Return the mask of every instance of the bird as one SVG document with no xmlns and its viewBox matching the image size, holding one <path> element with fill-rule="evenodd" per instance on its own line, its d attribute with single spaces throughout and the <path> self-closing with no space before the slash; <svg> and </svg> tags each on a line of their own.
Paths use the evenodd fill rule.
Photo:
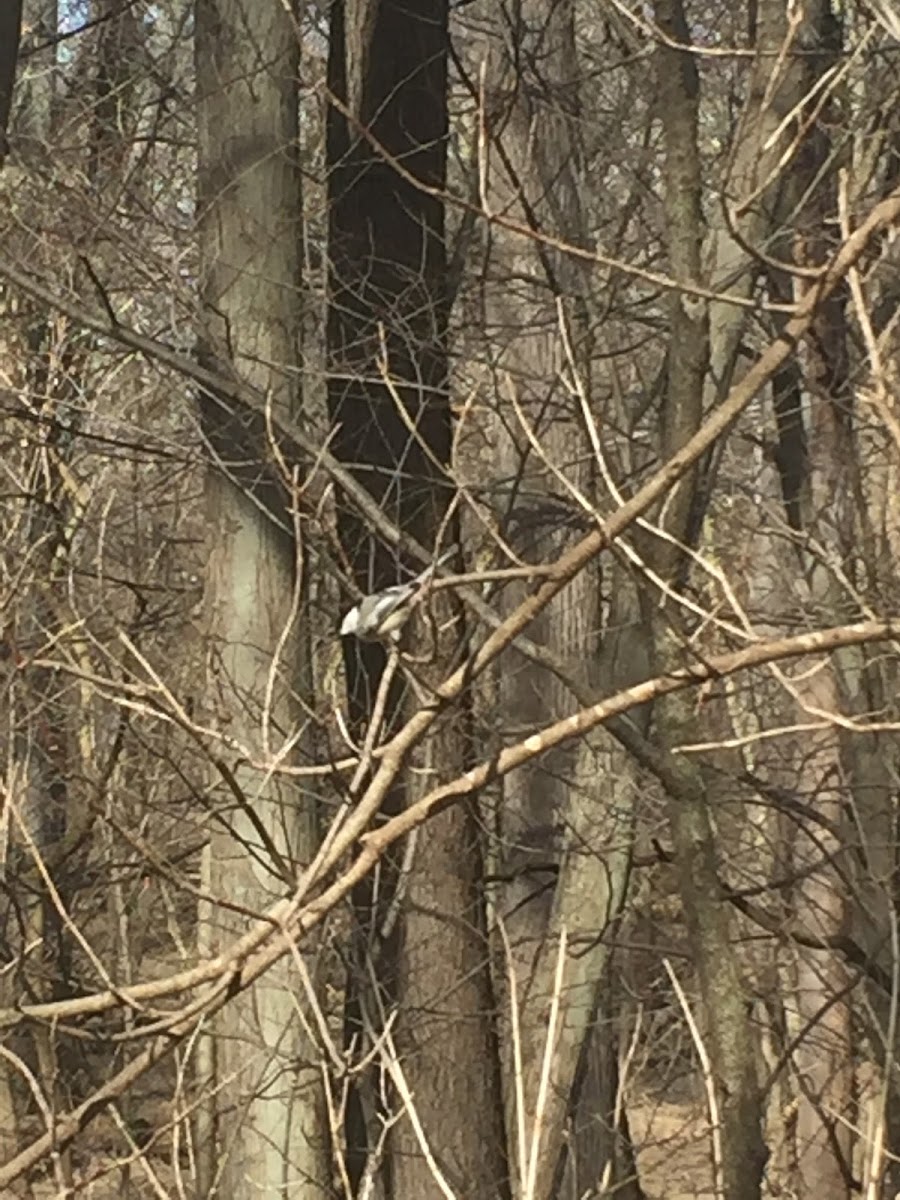
<svg viewBox="0 0 900 1200">
<path fill-rule="evenodd" d="M 413 610 L 414 603 L 433 576 L 436 569 L 451 558 L 456 551 L 455 545 L 408 583 L 395 585 L 376 593 L 369 594 L 345 614 L 340 629 L 340 637 L 355 636 L 362 641 L 397 641 L 401 630 Z"/>
</svg>

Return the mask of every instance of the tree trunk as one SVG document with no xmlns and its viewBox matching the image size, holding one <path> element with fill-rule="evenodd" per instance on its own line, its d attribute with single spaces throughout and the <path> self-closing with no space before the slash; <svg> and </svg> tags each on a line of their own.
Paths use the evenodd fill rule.
<svg viewBox="0 0 900 1200">
<path fill-rule="evenodd" d="M 720 1128 L 717 1135 L 721 1149 L 717 1183 L 730 1200 L 757 1200 L 765 1158 L 754 1046 L 733 931 L 734 921 L 721 895 L 720 866 L 708 795 L 701 773 L 687 760 L 671 761 L 681 794 L 669 794 L 669 817 L 687 929 L 700 986 Z M 699 82 L 696 60 L 689 51 L 676 48 L 691 41 L 681 0 L 656 0 L 657 22 L 672 41 L 656 50 L 659 97 L 665 140 L 665 205 L 670 274 L 685 285 L 700 283 L 703 222 L 701 213 L 702 191 L 698 136 Z M 661 460 L 671 459 L 700 425 L 710 345 L 705 306 L 696 304 L 686 293 L 673 292 L 670 301 L 670 330 L 661 429 Z M 692 472 L 666 500 L 664 527 L 672 540 L 656 540 L 647 554 L 658 576 L 675 589 L 687 573 L 683 548 L 697 537 L 696 474 Z M 685 641 L 683 611 L 670 602 L 657 609 L 654 632 L 657 671 L 680 661 Z M 692 723 L 690 705 L 683 697 L 673 695 L 656 704 L 654 714 L 658 740 L 668 753 L 686 739 Z M 729 374 L 733 349 L 720 344 L 714 369 L 723 381 Z"/>
<path fill-rule="evenodd" d="M 842 286 L 821 307 L 797 357 L 793 387 L 776 394 L 779 475 L 788 523 L 800 534 L 795 548 L 799 569 L 789 591 L 782 592 L 785 620 L 837 624 L 856 616 L 855 595 L 844 590 L 833 567 L 840 563 L 843 578 L 853 577 L 854 535 L 853 421 L 844 312 L 846 293 Z M 850 1196 L 852 1173 L 851 1146 L 853 1071 L 851 1036 L 850 974 L 839 953 L 803 950 L 793 968 L 794 1001 L 787 1031 L 799 1038 L 794 1055 L 797 1089 L 795 1133 L 799 1196 Z M 844 831 L 848 780 L 845 765 L 857 742 L 850 738 L 844 754 L 839 726 L 832 723 L 795 746 L 796 773 L 813 819 L 792 831 L 790 865 L 798 874 L 793 907 L 801 927 L 826 941 L 838 938 L 847 925 L 848 836 Z M 805 137 L 784 182 L 784 194 L 793 203 L 793 258 L 802 269 L 824 264 L 835 239 L 827 234 L 837 224 L 837 185 L 831 132 L 838 124 L 838 109 L 828 98 L 809 102 Z M 857 657 L 836 655 L 832 660 L 799 665 L 785 672 L 796 721 L 844 711 L 846 693 L 839 680 L 841 661 Z M 809 82 L 821 78 L 840 58 L 840 32 L 827 0 L 821 0 L 805 11 L 804 42 Z M 803 284 L 772 273 L 775 296 L 792 299 L 803 292 Z M 854 811 L 865 812 L 871 797 L 861 798 Z"/>
<path fill-rule="evenodd" d="M 11 0 L 0 10 L 0 168 L 8 152 L 8 132 L 17 67 L 22 13 L 22 0 Z"/>
<path fill-rule="evenodd" d="M 209 546 L 206 604 L 208 627 L 207 704 L 210 718 L 246 751 L 225 764 L 231 778 L 213 778 L 207 887 L 212 894 L 241 906 L 236 914 L 212 904 L 204 910 L 203 949 L 212 954 L 246 926 L 246 913 L 262 911 L 285 891 L 316 849 L 316 819 L 309 795 L 269 769 L 303 719 L 296 697 L 308 687 L 307 647 L 301 625 L 303 593 L 291 514 L 260 423 L 250 426 L 206 396 L 202 404 L 203 428 L 213 459 L 207 478 Z M 298 43 L 293 21 L 278 3 L 248 10 L 242 0 L 197 0 L 195 37 L 198 98 L 201 285 L 206 308 L 203 359 L 235 372 L 270 396 L 274 408 L 296 414 L 300 314 L 301 193 L 298 165 Z M 302 984 L 289 958 L 276 965 L 254 988 L 235 997 L 217 1019 L 205 1048 L 204 1083 L 215 1088 L 215 1119 L 204 1127 L 199 1151 L 206 1156 L 201 1187 L 235 1199 L 283 1193 L 318 1200 L 331 1186 L 319 1060 L 297 1012 L 304 1005 Z"/>
<path fill-rule="evenodd" d="M 441 191 L 445 184 L 447 144 L 447 5 L 424 1 L 333 4 L 329 83 L 371 134 L 370 142 L 334 108 L 328 117 L 330 275 L 329 348 L 332 359 L 329 399 L 337 452 L 402 530 L 429 547 L 435 545 L 451 492 L 446 483 L 452 433 L 447 380 L 446 256 L 442 197 L 421 191 L 413 179 Z M 492 998 L 480 881 L 480 833 L 474 810 L 468 805 L 443 814 L 422 830 L 392 874 L 394 900 L 372 912 L 367 898 L 357 917 L 374 923 L 384 995 L 397 1004 L 396 1057 L 388 1050 L 395 1108 L 406 1110 L 390 1131 L 387 1177 L 395 1200 L 430 1200 L 441 1195 L 437 1172 L 461 1195 L 488 1200 L 503 1194 L 506 1173 L 498 1069 L 492 1029 Z M 468 742 L 465 715 L 456 714 L 420 750 L 403 795 L 394 794 L 391 805 L 413 802 L 434 777 L 464 770 Z M 399 581 L 396 552 L 378 543 L 353 511 L 339 509 L 340 532 L 359 586 L 368 592 Z M 460 643 L 459 612 L 435 598 L 436 625 L 417 621 L 409 643 L 428 645 L 433 661 L 415 672 L 425 686 L 437 682 Z M 368 717 L 385 659 L 381 648 L 348 642 L 346 650 L 351 715 L 357 724 Z M 388 723 L 400 716 L 405 700 L 395 688 Z M 393 156 L 414 179 L 405 178 L 385 155 Z M 451 623 L 447 633 L 432 632 L 445 618 Z M 391 382 L 379 378 L 379 361 Z"/>
<path fill-rule="evenodd" d="M 565 514 L 579 510 L 570 488 L 594 501 L 595 471 L 583 406 L 591 406 L 590 276 L 579 260 L 540 241 L 540 235 L 581 246 L 586 241 L 574 3 L 527 1 L 514 10 L 498 5 L 487 27 L 487 129 L 491 136 L 481 168 L 487 206 L 535 232 L 534 240 L 496 228 L 486 237 L 478 293 L 484 308 L 475 355 L 491 365 L 481 386 L 487 399 L 478 416 L 486 453 L 459 459 L 464 474 L 485 495 L 504 542 L 527 563 L 553 561 L 574 536 Z M 507 1124 L 517 1188 L 523 1190 L 530 1173 L 535 1198 L 602 1177 L 623 1196 L 639 1194 L 616 1136 L 567 1138 L 569 1128 L 607 1128 L 616 1098 L 591 1087 L 614 1073 L 583 1071 L 605 980 L 609 949 L 603 935 L 622 910 L 628 879 L 635 791 L 633 773 L 604 732 L 581 743 L 543 756 L 504 779 L 494 822 L 498 837 L 497 917 L 511 952 L 509 971 L 500 938 L 497 947 Z M 641 665 L 624 650 L 635 617 L 634 609 L 616 604 L 624 635 L 613 634 L 609 652 L 599 650 L 600 601 L 598 573 L 587 569 L 558 596 L 529 630 L 529 636 L 571 667 L 583 692 L 633 680 Z M 571 710 L 572 692 L 558 678 L 512 649 L 497 664 L 496 702 L 483 701 L 489 736 L 501 742 L 514 730 L 535 729 Z M 536 1119 L 560 942 L 567 939 L 561 996 L 561 1013 L 540 1127 Z M 511 584 L 502 591 L 501 611 L 511 612 L 530 587 Z M 597 1053 L 616 1058 L 614 1028 L 603 1028 Z M 521 1064 L 514 1059 L 514 1015 L 521 1039 Z M 521 1071 L 521 1100 L 514 1082 Z"/>
</svg>

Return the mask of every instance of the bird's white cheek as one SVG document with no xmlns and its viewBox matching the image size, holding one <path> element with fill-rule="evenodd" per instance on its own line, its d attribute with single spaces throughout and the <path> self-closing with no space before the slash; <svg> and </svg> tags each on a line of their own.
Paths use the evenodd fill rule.
<svg viewBox="0 0 900 1200">
<path fill-rule="evenodd" d="M 349 636 L 357 633 L 358 627 L 358 616 L 354 611 L 345 615 L 340 631 L 340 636 Z"/>
</svg>

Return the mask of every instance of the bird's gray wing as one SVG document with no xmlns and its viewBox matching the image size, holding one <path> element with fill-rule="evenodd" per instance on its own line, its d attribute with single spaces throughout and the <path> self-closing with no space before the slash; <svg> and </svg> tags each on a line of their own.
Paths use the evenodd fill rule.
<svg viewBox="0 0 900 1200">
<path fill-rule="evenodd" d="M 378 627 L 393 612 L 404 604 L 414 592 L 418 582 L 415 583 L 395 585 L 386 589 L 374 597 L 374 605 L 371 611 L 371 622 L 374 627 Z"/>
</svg>

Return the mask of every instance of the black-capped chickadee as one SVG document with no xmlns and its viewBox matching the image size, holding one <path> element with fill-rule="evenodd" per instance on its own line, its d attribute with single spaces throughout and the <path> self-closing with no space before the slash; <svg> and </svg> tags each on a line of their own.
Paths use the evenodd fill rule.
<svg viewBox="0 0 900 1200">
<path fill-rule="evenodd" d="M 413 609 L 415 601 L 438 567 L 451 558 L 456 551 L 455 545 L 410 582 L 393 586 L 366 596 L 344 616 L 340 630 L 340 636 L 353 636 L 366 641 L 395 641 Z"/>
</svg>

